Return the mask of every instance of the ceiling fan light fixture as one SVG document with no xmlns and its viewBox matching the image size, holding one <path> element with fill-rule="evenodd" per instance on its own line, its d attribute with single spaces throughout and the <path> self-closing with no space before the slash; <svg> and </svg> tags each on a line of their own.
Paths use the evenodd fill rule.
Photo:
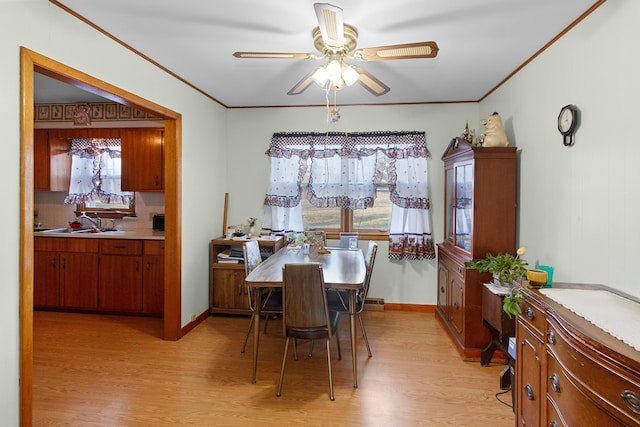
<svg viewBox="0 0 640 427">
<path fill-rule="evenodd" d="M 352 67 L 343 63 L 342 66 L 342 78 L 347 86 L 351 86 L 352 85 L 358 81 L 360 76 L 358 72 Z"/>
<path fill-rule="evenodd" d="M 323 86 L 324 86 L 329 78 L 329 77 L 326 69 L 324 65 L 323 67 L 319 67 L 314 73 L 313 75 L 313 79 L 318 85 Z"/>
<path fill-rule="evenodd" d="M 340 79 L 342 71 L 341 62 L 335 59 L 333 59 L 329 61 L 330 62 L 326 65 L 326 69 L 329 79 L 334 80 Z"/>
</svg>

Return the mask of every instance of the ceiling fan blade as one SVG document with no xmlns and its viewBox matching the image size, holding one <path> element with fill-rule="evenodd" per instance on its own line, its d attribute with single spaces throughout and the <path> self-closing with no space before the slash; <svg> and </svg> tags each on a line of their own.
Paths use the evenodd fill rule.
<svg viewBox="0 0 640 427">
<path fill-rule="evenodd" d="M 325 3 L 315 3 L 314 6 L 323 40 L 326 45 L 330 48 L 341 49 L 344 45 L 344 29 L 343 12 L 341 8 Z"/>
<path fill-rule="evenodd" d="M 309 87 L 313 82 L 314 84 L 313 76 L 317 69 L 314 69 L 304 77 L 294 86 L 286 93 L 289 95 L 297 95 L 301 93 Z"/>
<path fill-rule="evenodd" d="M 319 57 L 317 55 L 310 53 L 298 53 L 276 52 L 234 52 L 232 56 L 239 58 L 264 59 L 302 59 L 306 60 L 311 59 L 316 59 Z"/>
<path fill-rule="evenodd" d="M 383 95 L 390 91 L 390 88 L 378 79 L 368 72 L 362 68 L 358 67 L 354 67 L 359 74 L 358 83 L 374 95 L 379 96 Z"/>
<path fill-rule="evenodd" d="M 358 59 L 365 61 L 386 60 L 403 59 L 426 58 L 434 58 L 437 54 L 439 49 L 435 41 L 422 42 L 403 44 L 358 49 L 354 52 L 353 56 Z"/>
</svg>

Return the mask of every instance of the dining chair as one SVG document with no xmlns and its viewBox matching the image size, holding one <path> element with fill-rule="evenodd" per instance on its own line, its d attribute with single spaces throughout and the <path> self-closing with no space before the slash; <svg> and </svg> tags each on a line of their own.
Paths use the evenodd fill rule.
<svg viewBox="0 0 640 427">
<path fill-rule="evenodd" d="M 364 309 L 369 288 L 373 269 L 377 252 L 378 244 L 370 240 L 368 244 L 368 248 L 365 257 L 366 270 L 365 281 L 362 288 L 356 295 L 356 302 L 355 313 L 359 321 L 369 357 L 372 357 L 372 354 L 361 313 Z M 329 310 L 333 310 L 337 311 L 342 315 L 349 315 L 349 291 L 344 290 L 328 289 L 327 296 Z"/>
<path fill-rule="evenodd" d="M 313 246 L 326 247 L 326 234 L 324 230 L 309 230 L 304 232 L 310 245 Z"/>
<path fill-rule="evenodd" d="M 358 246 L 359 232 L 341 232 L 340 235 L 339 247 L 349 249 L 356 249 Z"/>
<path fill-rule="evenodd" d="M 254 289 L 245 284 L 248 290 L 249 306 L 253 314 L 255 312 L 254 301 L 254 292 L 262 292 L 261 299 L 262 302 L 260 312 L 265 315 L 265 333 L 266 333 L 269 316 L 277 315 L 282 313 L 282 290 L 275 288 L 264 289 L 260 288 Z M 259 245 L 257 240 L 249 240 L 243 246 L 243 253 L 245 273 L 245 278 L 262 262 L 262 258 Z M 241 353 L 244 353 L 248 339 L 252 329 L 254 318 L 252 314 L 247 332 L 242 345 Z"/>
<path fill-rule="evenodd" d="M 290 339 L 293 338 L 294 360 L 298 360 L 297 347 L 297 339 L 312 340 L 325 339 L 327 356 L 330 392 L 330 400 L 334 400 L 330 347 L 330 339 L 335 333 L 337 338 L 337 324 L 340 313 L 328 310 L 322 263 L 302 263 L 300 264 L 285 264 L 282 269 L 283 281 L 283 326 L 286 339 L 279 382 L 276 396 L 281 396 L 282 387 Z M 341 359 L 339 339 L 337 339 L 338 353 Z"/>
</svg>

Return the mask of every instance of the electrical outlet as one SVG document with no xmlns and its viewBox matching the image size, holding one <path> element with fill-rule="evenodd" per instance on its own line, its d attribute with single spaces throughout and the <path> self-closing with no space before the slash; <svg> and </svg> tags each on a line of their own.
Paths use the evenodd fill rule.
<svg viewBox="0 0 640 427">
<path fill-rule="evenodd" d="M 191 315 L 191 320 L 192 322 L 196 320 L 196 315 L 194 314 Z"/>
</svg>

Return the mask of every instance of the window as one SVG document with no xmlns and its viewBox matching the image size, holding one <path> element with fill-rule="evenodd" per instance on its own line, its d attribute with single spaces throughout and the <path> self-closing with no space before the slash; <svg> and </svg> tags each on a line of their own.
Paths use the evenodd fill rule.
<svg viewBox="0 0 640 427">
<path fill-rule="evenodd" d="M 375 188 L 375 201 L 373 206 L 366 209 L 356 209 L 352 210 L 341 208 L 324 208 L 313 206 L 306 196 L 301 198 L 302 215 L 304 228 L 308 230 L 324 230 L 335 239 L 340 231 L 345 232 L 356 231 L 369 238 L 387 238 L 389 232 L 391 212 L 391 203 L 386 171 L 388 159 L 385 159 L 385 170 L 379 184 Z M 304 182 L 308 182 L 307 176 Z"/>
<path fill-rule="evenodd" d="M 121 192 L 121 138 L 78 138 L 72 140 L 70 154 L 72 158 L 72 167 L 69 193 L 65 200 L 66 204 L 76 204 L 78 212 L 86 211 L 98 213 L 102 216 L 120 216 L 129 215 L 134 212 L 134 196 L 132 192 Z"/>
<path fill-rule="evenodd" d="M 265 218 L 262 232 L 300 232 L 311 229 L 324 230 L 329 238 L 336 238 L 340 231 L 358 231 L 364 239 L 388 238 L 390 242 L 389 257 L 395 259 L 433 259 L 435 252 L 430 231 L 427 162 L 428 154 L 424 132 L 391 132 L 345 133 L 330 132 L 326 133 L 274 133 L 268 153 L 271 163 L 269 183 L 265 200 Z"/>
</svg>

